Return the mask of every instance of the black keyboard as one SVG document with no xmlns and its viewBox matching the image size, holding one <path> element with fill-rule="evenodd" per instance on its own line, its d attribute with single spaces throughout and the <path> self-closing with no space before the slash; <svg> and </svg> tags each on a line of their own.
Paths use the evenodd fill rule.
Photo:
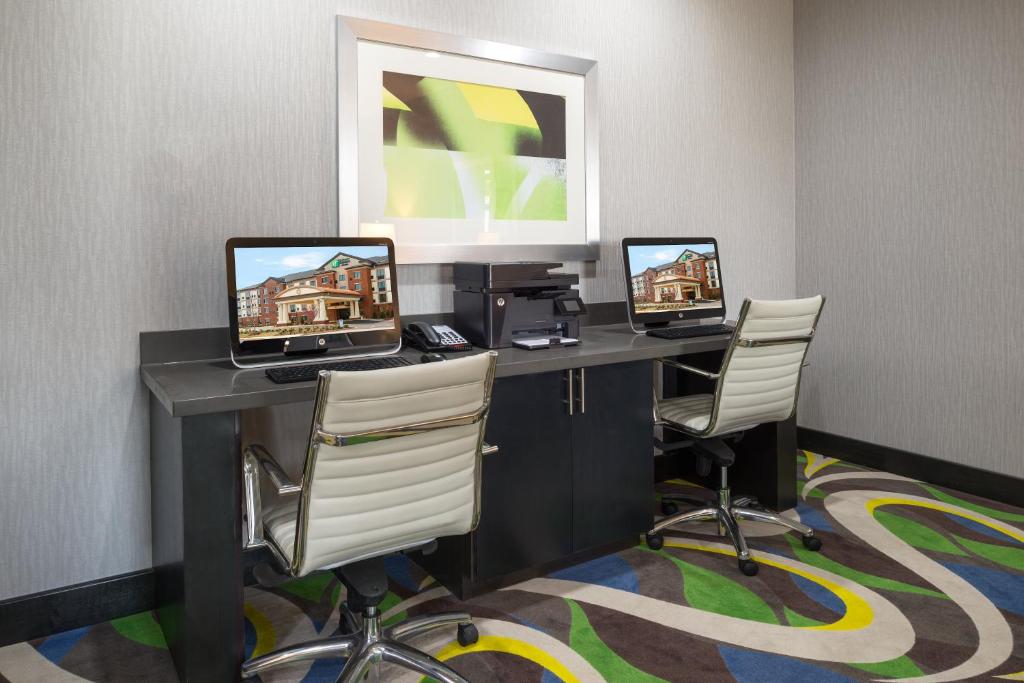
<svg viewBox="0 0 1024 683">
<path fill-rule="evenodd" d="M 723 334 L 732 334 L 734 327 L 723 324 L 711 324 L 709 325 L 702 324 L 698 325 L 694 325 L 660 328 L 646 331 L 646 335 L 664 339 L 679 339 L 699 337 Z"/>
<path fill-rule="evenodd" d="M 287 383 L 317 380 L 319 370 L 334 371 L 363 371 L 393 368 L 412 365 L 410 361 L 401 356 L 384 356 L 372 358 L 344 361 L 337 361 L 268 368 L 265 372 L 267 376 L 276 383 Z"/>
</svg>

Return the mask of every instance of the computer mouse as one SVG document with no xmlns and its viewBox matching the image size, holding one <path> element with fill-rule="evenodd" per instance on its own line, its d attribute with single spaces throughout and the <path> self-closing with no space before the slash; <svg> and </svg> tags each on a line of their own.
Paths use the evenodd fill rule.
<svg viewBox="0 0 1024 683">
<path fill-rule="evenodd" d="M 446 356 L 439 353 L 424 353 L 420 358 L 420 363 L 429 363 L 443 361 L 447 360 Z"/>
</svg>

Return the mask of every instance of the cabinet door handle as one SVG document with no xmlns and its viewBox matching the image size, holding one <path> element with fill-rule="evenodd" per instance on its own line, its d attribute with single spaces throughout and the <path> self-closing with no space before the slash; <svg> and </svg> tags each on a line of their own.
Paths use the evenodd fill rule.
<svg viewBox="0 0 1024 683">
<path fill-rule="evenodd" d="M 585 414 L 586 405 L 585 404 L 585 396 L 586 392 L 585 387 L 585 368 L 579 368 L 579 388 L 578 393 L 579 399 L 580 413 Z"/>
<path fill-rule="evenodd" d="M 568 415 L 574 415 L 574 405 L 575 401 L 574 392 L 574 371 L 570 368 L 563 377 L 563 381 L 568 381 L 567 392 L 567 399 L 563 399 L 563 403 L 566 403 L 568 407 Z"/>
</svg>

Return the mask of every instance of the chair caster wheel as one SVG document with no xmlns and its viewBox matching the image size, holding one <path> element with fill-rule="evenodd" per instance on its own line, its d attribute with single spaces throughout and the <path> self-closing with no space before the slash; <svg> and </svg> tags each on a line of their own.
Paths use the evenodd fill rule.
<svg viewBox="0 0 1024 683">
<path fill-rule="evenodd" d="M 802 536 L 802 542 L 805 548 L 812 551 L 819 551 L 822 546 L 822 543 L 820 539 L 814 536 Z"/>
<path fill-rule="evenodd" d="M 460 646 L 467 647 L 478 642 L 479 638 L 479 633 L 477 627 L 471 623 L 459 624 L 457 628 L 457 639 Z"/>
<path fill-rule="evenodd" d="M 757 575 L 759 570 L 759 566 L 755 561 L 747 559 L 748 560 L 739 560 L 738 563 L 739 568 L 743 574 L 751 577 Z"/>
<path fill-rule="evenodd" d="M 666 516 L 670 516 L 678 513 L 679 509 L 677 503 L 673 502 L 674 501 L 663 500 L 661 504 L 661 508 L 662 514 Z"/>
<path fill-rule="evenodd" d="M 646 545 L 652 550 L 659 550 L 663 547 L 664 541 L 662 534 L 654 534 L 648 533 L 645 537 Z"/>
</svg>

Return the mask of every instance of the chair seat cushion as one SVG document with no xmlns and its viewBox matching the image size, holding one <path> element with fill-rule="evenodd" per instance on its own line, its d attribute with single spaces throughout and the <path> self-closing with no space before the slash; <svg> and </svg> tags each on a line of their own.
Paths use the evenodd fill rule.
<svg viewBox="0 0 1024 683">
<path fill-rule="evenodd" d="M 698 394 L 658 400 L 658 415 L 662 419 L 693 432 L 702 432 L 709 426 L 714 398 L 712 394 Z"/>
<path fill-rule="evenodd" d="M 298 507 L 298 496 L 293 496 L 263 510 L 264 529 L 267 540 L 273 544 L 287 562 L 291 563 L 293 558 Z"/>
</svg>

